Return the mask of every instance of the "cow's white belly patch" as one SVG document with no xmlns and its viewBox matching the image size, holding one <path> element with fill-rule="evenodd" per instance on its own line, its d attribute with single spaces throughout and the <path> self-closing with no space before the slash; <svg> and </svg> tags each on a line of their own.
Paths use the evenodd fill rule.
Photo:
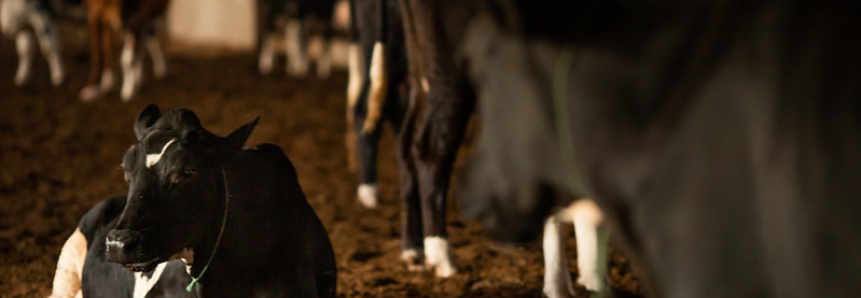
<svg viewBox="0 0 861 298">
<path fill-rule="evenodd" d="M 146 160 L 145 164 L 147 168 L 151 168 L 154 165 L 159 162 L 163 155 L 166 151 L 169 146 L 176 141 L 176 137 L 167 142 L 161 150 L 161 152 L 156 154 L 147 154 L 146 156 Z"/>
<path fill-rule="evenodd" d="M 142 298 L 146 296 L 146 295 L 158 281 L 163 271 L 167 264 L 167 262 L 162 262 L 155 267 L 153 274 L 151 278 L 144 276 L 142 272 L 135 272 L 134 275 L 135 279 L 135 283 L 133 295 L 134 298 Z"/>
</svg>

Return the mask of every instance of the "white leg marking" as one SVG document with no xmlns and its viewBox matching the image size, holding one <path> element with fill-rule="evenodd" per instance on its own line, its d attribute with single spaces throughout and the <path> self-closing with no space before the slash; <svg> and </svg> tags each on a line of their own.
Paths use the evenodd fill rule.
<svg viewBox="0 0 861 298">
<path fill-rule="evenodd" d="M 580 275 L 578 282 L 591 291 L 596 292 L 603 293 L 607 288 L 604 281 L 604 276 L 606 271 L 607 257 L 607 248 L 609 236 L 609 231 L 607 226 L 603 224 L 603 214 L 594 201 L 587 199 L 575 201 L 568 210 L 573 219 L 577 242 L 578 260 L 578 267 Z"/>
<path fill-rule="evenodd" d="M 136 60 L 135 53 L 135 48 L 136 48 L 134 35 L 130 33 L 126 33 L 124 37 L 124 44 L 121 56 L 121 64 L 123 71 L 123 80 L 121 92 L 121 96 L 124 101 L 130 100 L 136 86 L 137 74 L 134 69 Z"/>
<path fill-rule="evenodd" d="M 543 238 L 543 252 L 545 268 L 544 273 L 544 280 L 543 293 L 550 298 L 565 298 L 574 297 L 574 290 L 569 271 L 565 247 L 565 238 L 560 228 L 560 223 L 557 216 L 551 216 L 545 223 Z"/>
<path fill-rule="evenodd" d="M 351 114 L 360 93 L 362 86 L 364 69 L 362 59 L 361 49 L 357 43 L 350 43 L 348 50 L 349 81 L 347 89 L 348 109 L 347 113 Z"/>
<path fill-rule="evenodd" d="M 33 13 L 30 17 L 30 19 L 38 38 L 42 53 L 49 65 L 51 73 L 51 80 L 53 85 L 57 86 L 61 84 L 64 79 L 64 71 L 59 57 L 60 49 L 57 37 L 56 28 L 50 20 L 48 15 L 45 13 Z"/>
<path fill-rule="evenodd" d="M 370 90 L 368 98 L 368 111 L 363 128 L 363 133 L 369 133 L 374 131 L 376 123 L 380 119 L 383 103 L 385 99 L 388 86 L 387 77 L 387 73 L 385 57 L 385 47 L 383 43 L 377 42 L 374 47 L 372 56 L 370 72 Z"/>
<path fill-rule="evenodd" d="M 146 295 L 158 281 L 163 271 L 167 264 L 167 262 L 163 262 L 159 264 L 154 270 L 151 278 L 144 276 L 142 272 L 134 272 L 135 279 L 135 283 L 133 295 L 134 298 L 142 298 L 146 296 Z"/>
<path fill-rule="evenodd" d="M 275 57 L 273 41 L 273 37 L 267 33 L 263 38 L 259 55 L 259 72 L 262 74 L 267 74 L 271 73 L 273 66 Z"/>
<path fill-rule="evenodd" d="M 81 295 L 81 275 L 88 248 L 86 239 L 79 229 L 76 229 L 63 246 L 58 261 L 53 283 L 53 288 L 52 293 L 48 298 L 69 298 Z"/>
<path fill-rule="evenodd" d="M 357 190 L 357 197 L 359 201 L 363 206 L 367 208 L 372 209 L 376 208 L 378 204 L 378 192 L 376 184 L 360 184 Z"/>
<path fill-rule="evenodd" d="M 430 86 L 429 85 L 428 81 L 426 77 L 422 77 L 421 80 L 421 85 L 423 90 L 425 94 L 429 93 Z"/>
<path fill-rule="evenodd" d="M 159 40 L 156 36 L 151 36 L 146 39 L 146 45 L 152 59 L 153 67 L 153 76 L 157 79 L 163 78 L 166 74 L 167 69 L 165 56 L 161 48 Z"/>
<path fill-rule="evenodd" d="M 451 258 L 451 249 L 448 240 L 444 238 L 436 236 L 432 236 L 424 238 L 425 260 L 428 266 L 434 267 L 436 276 L 444 278 L 449 277 L 455 274 L 457 270 L 453 264 Z"/>
<path fill-rule="evenodd" d="M 323 79 L 328 78 L 331 72 L 332 61 L 331 52 L 331 41 L 327 40 L 324 38 L 322 42 L 322 46 L 320 55 L 317 61 L 317 77 Z"/>
<path fill-rule="evenodd" d="M 167 142 L 161 150 L 161 152 L 156 154 L 147 154 L 146 156 L 145 167 L 150 168 L 158 162 L 159 162 L 161 158 L 169 146 L 174 143 L 177 139 L 175 138 Z"/>
<path fill-rule="evenodd" d="M 19 86 L 23 85 L 28 79 L 30 75 L 30 70 L 32 65 L 33 47 L 33 39 L 31 34 L 27 31 L 20 31 L 16 37 L 16 43 L 19 59 L 19 63 L 15 79 L 15 84 Z"/>
<path fill-rule="evenodd" d="M 304 41 L 302 29 L 302 23 L 298 20 L 292 19 L 287 22 L 285 33 L 286 37 L 285 40 L 287 48 L 287 73 L 293 76 L 302 77 L 307 73 L 308 66 L 307 49 Z"/>
</svg>

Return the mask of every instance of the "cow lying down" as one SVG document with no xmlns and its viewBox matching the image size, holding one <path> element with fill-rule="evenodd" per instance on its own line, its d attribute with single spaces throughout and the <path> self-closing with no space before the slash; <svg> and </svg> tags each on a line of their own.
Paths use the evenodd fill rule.
<svg viewBox="0 0 861 298">
<path fill-rule="evenodd" d="M 333 251 L 324 226 L 306 200 L 290 161 L 276 145 L 268 144 L 242 149 L 257 120 L 243 126 L 226 137 L 219 137 L 202 128 L 194 112 L 180 108 L 171 110 L 162 115 L 156 106 L 150 105 L 141 112 L 134 127 L 138 142 L 127 151 L 121 165 L 129 187 L 128 196 L 114 198 L 100 203 L 85 215 L 76 231 L 64 246 L 59 259 L 52 297 L 184 297 L 335 297 L 336 271 Z"/>
</svg>

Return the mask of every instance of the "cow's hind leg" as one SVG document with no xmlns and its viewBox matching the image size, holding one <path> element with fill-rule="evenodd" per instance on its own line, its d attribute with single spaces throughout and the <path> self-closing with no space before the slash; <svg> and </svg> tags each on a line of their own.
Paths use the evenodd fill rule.
<svg viewBox="0 0 861 298">
<path fill-rule="evenodd" d="M 19 31 L 16 36 L 16 44 L 19 60 L 17 71 L 15 77 L 15 85 L 21 86 L 25 84 L 29 78 L 31 70 L 33 57 L 33 39 L 32 34 L 25 30 Z"/>
<path fill-rule="evenodd" d="M 331 45 L 332 31 L 331 26 L 327 24 L 322 35 L 322 42 L 321 51 L 318 59 L 317 60 L 317 74 L 318 78 L 324 79 L 328 78 L 331 72 L 332 63 L 331 50 Z"/>
<path fill-rule="evenodd" d="M 297 77 L 304 77 L 307 72 L 309 63 L 307 55 L 306 36 L 302 19 L 290 19 L 287 23 L 285 31 L 287 47 L 287 71 L 289 75 Z"/>
<path fill-rule="evenodd" d="M 41 50 L 50 68 L 52 85 L 59 86 L 64 80 L 64 71 L 60 57 L 60 47 L 57 38 L 57 31 L 47 12 L 41 12 L 31 15 L 30 19 L 38 38 Z"/>
<path fill-rule="evenodd" d="M 554 215 L 547 219 L 545 223 L 543 238 L 543 252 L 545 268 L 544 273 L 544 280 L 543 293 L 549 298 L 563 298 L 574 297 L 574 290 L 570 276 L 565 247 L 565 238 L 559 218 Z"/>
<path fill-rule="evenodd" d="M 362 133 L 364 120 L 366 116 L 366 106 L 360 102 L 354 108 L 355 126 L 353 127 L 355 135 L 357 136 L 357 149 L 359 164 L 359 185 L 357 191 L 357 199 L 365 208 L 375 208 L 378 203 L 378 196 L 376 183 L 376 161 L 378 150 L 378 142 L 381 134 L 379 130 L 368 133 Z M 365 91 L 360 97 L 366 97 Z M 367 87 L 363 90 L 367 91 Z"/>
<path fill-rule="evenodd" d="M 123 82 L 121 92 L 122 101 L 129 101 L 140 84 L 142 73 L 143 42 L 141 39 L 142 35 L 129 32 L 126 32 L 124 39 L 124 45 L 121 57 L 121 64 L 123 71 Z"/>
<path fill-rule="evenodd" d="M 153 76 L 157 79 L 161 79 L 166 75 L 167 69 L 167 64 L 166 59 L 161 47 L 160 42 L 158 38 L 155 33 L 155 28 L 147 36 L 145 42 L 146 46 L 151 58 L 153 66 Z"/>
<path fill-rule="evenodd" d="M 606 271 L 607 257 L 607 252 L 609 237 L 609 227 L 604 223 L 603 215 L 597 205 L 592 200 L 586 199 L 575 201 L 569 209 L 574 225 L 577 243 L 578 267 L 580 275 L 577 281 L 587 289 L 600 295 L 605 297 L 609 290 L 605 283 L 604 275 Z"/>
</svg>

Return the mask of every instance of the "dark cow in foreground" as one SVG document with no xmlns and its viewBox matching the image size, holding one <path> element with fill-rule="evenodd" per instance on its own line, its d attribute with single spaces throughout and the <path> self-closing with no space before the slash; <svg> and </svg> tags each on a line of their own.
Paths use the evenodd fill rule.
<svg viewBox="0 0 861 298">
<path fill-rule="evenodd" d="M 191 262 L 189 271 L 200 297 L 335 297 L 336 269 L 332 247 L 324 227 L 307 201 L 297 180 L 296 171 L 278 146 L 267 144 L 241 149 L 258 120 L 242 126 L 224 139 L 203 129 L 194 113 L 185 109 L 173 109 L 162 115 L 156 106 L 150 105 L 140 113 L 134 127 L 138 142 L 129 149 L 121 163 L 129 186 L 128 199 L 116 222 L 107 233 L 105 253 L 109 261 L 134 272 L 149 272 L 178 255 Z"/>
<path fill-rule="evenodd" d="M 166 62 L 158 40 L 155 36 L 156 28 L 163 18 L 169 0 L 83 0 L 87 10 L 88 25 L 90 42 L 90 72 L 85 87 L 80 91 L 80 96 L 83 101 L 91 101 L 112 90 L 114 85 L 114 74 L 115 58 L 113 54 L 113 37 L 116 32 L 122 31 L 124 35 L 124 46 L 121 57 L 121 63 L 123 74 L 121 97 L 124 101 L 130 101 L 141 82 L 143 75 L 143 55 L 149 51 L 153 64 L 153 74 L 157 79 L 163 77 L 166 73 Z"/>
<path fill-rule="evenodd" d="M 287 19 L 284 30 L 287 53 L 287 73 L 294 76 L 303 76 L 307 73 L 309 61 L 308 52 L 308 42 L 311 34 L 315 33 L 321 35 L 323 45 L 317 64 L 317 76 L 321 78 L 327 78 L 331 71 L 332 60 L 330 46 L 334 31 L 332 22 L 335 0 L 258 0 L 260 26 L 258 36 L 260 40 L 259 59 L 259 70 L 261 74 L 267 74 L 271 72 L 275 59 L 275 50 L 274 41 L 279 17 Z"/>
<path fill-rule="evenodd" d="M 637 259 L 655 297 L 851 297 L 861 291 L 861 216 L 861 120 L 861 21 L 859 4 L 840 1 L 809 3 L 798 1 L 726 1 L 718 3 L 582 2 L 574 9 L 563 10 L 530 1 L 496 1 L 471 23 L 465 47 L 482 112 L 482 132 L 462 195 L 463 209 L 485 217 L 485 227 L 497 238 L 512 241 L 531 240 L 540 234 L 543 219 L 555 206 L 566 206 L 575 197 L 592 196 L 606 213 L 615 234 Z"/>
<path fill-rule="evenodd" d="M 0 3 L 0 29 L 4 35 L 10 38 L 14 36 L 19 60 L 18 67 L 15 77 L 15 84 L 19 86 L 24 85 L 28 80 L 30 76 L 35 46 L 32 33 L 27 29 L 31 27 L 36 36 L 40 48 L 50 68 L 52 85 L 58 86 L 64 81 L 65 75 L 60 55 L 60 47 L 54 22 L 55 10 L 51 1 L 47 0 L 5 0 Z"/>
<path fill-rule="evenodd" d="M 187 272 L 192 260 L 179 258 L 190 257 L 181 253 L 174 256 L 174 260 L 161 263 L 151 272 L 132 272 L 119 265 L 108 262 L 105 253 L 105 238 L 110 230 L 115 227 L 126 203 L 126 196 L 118 196 L 99 203 L 86 213 L 80 221 L 77 228 L 64 245 L 57 266 L 51 298 L 94 297 L 132 297 L 136 298 L 149 297 L 197 297 L 199 286 L 191 293 L 184 289 L 192 281 Z"/>
</svg>

